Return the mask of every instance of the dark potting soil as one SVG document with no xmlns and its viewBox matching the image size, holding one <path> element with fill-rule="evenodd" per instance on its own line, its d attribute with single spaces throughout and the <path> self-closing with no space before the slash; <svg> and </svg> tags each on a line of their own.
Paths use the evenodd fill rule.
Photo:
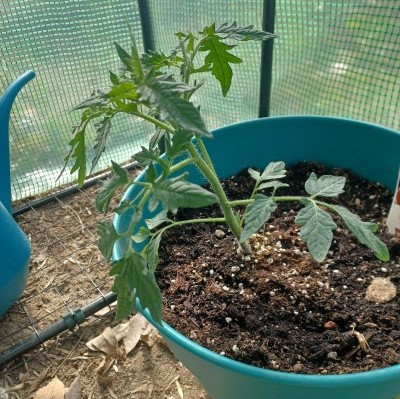
<svg viewBox="0 0 400 399">
<path fill-rule="evenodd" d="M 325 174 L 344 175 L 347 180 L 345 191 L 337 202 L 361 216 L 362 220 L 380 223 L 379 236 L 388 246 L 392 260 L 385 263 L 375 258 L 371 251 L 359 244 L 339 219 L 334 218 L 339 227 L 334 233 L 333 245 L 326 260 L 321 263 L 315 262 L 307 251 L 306 244 L 299 239 L 300 227 L 293 222 L 300 205 L 293 203 L 281 204 L 261 231 L 251 239 L 253 255 L 246 257 L 237 252 L 237 243 L 223 224 L 198 224 L 175 229 L 163 238 L 160 251 L 161 260 L 157 277 L 164 295 L 164 319 L 180 332 L 213 351 L 248 364 L 271 369 L 312 374 L 342 373 L 370 370 L 400 363 L 400 294 L 388 303 L 378 304 L 365 299 L 367 289 L 374 277 L 385 277 L 398 287 L 400 280 L 400 244 L 393 241 L 386 232 L 385 221 L 392 199 L 391 194 L 381 185 L 372 183 L 343 170 L 330 169 L 318 164 L 303 163 L 289 169 L 285 182 L 290 184 L 289 188 L 279 190 L 278 195 L 305 195 L 304 184 L 312 170 L 319 176 Z M 252 189 L 252 180 L 246 171 L 223 182 L 230 199 L 247 198 Z M 217 206 L 202 209 L 181 211 L 176 217 L 187 218 L 221 215 Z"/>
</svg>

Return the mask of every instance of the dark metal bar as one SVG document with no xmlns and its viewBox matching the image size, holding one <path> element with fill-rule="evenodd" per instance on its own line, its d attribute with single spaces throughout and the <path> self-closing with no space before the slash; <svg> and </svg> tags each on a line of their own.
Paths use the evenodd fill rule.
<svg viewBox="0 0 400 399">
<path fill-rule="evenodd" d="M 261 67 L 260 88 L 259 103 L 259 118 L 270 116 L 270 105 L 271 99 L 272 77 L 273 55 L 273 39 L 262 42 Z M 263 30 L 267 32 L 274 33 L 275 26 L 276 4 L 276 0 L 264 0 L 263 7 Z"/>
<path fill-rule="evenodd" d="M 138 0 L 139 13 L 141 22 L 142 31 L 143 39 L 143 43 L 145 52 L 155 49 L 154 43 L 154 39 L 152 31 L 150 14 L 148 0 Z"/>
<path fill-rule="evenodd" d="M 30 350 L 52 338 L 64 331 L 68 329 L 72 330 L 73 328 L 82 323 L 91 315 L 114 302 L 117 298 L 117 294 L 111 292 L 99 298 L 79 309 L 75 309 L 73 312 L 69 313 L 51 325 L 15 345 L 0 353 L 0 369 L 6 366 L 7 363 L 17 358 Z"/>
</svg>

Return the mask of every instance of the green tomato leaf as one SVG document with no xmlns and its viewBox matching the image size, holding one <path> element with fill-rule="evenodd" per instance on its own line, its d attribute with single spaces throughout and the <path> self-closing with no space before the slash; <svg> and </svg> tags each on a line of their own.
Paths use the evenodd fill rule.
<svg viewBox="0 0 400 399">
<path fill-rule="evenodd" d="M 131 55 L 125 50 L 117 43 L 114 43 L 119 57 L 121 61 L 125 67 L 127 71 L 131 72 L 139 81 L 143 81 L 144 74 L 134 36 L 133 36 L 131 28 L 129 26 L 131 42 Z"/>
<path fill-rule="evenodd" d="M 273 199 L 262 194 L 256 194 L 254 197 L 254 201 L 250 203 L 247 207 L 244 217 L 245 226 L 240 238 L 240 242 L 243 242 L 247 240 L 261 228 L 269 219 L 272 213 L 277 207 L 276 203 Z"/>
<path fill-rule="evenodd" d="M 316 261 L 321 262 L 324 260 L 328 252 L 332 242 L 333 236 L 332 230 L 337 227 L 330 214 L 318 207 L 315 203 L 316 202 L 306 199 L 305 200 L 308 204 L 300 210 L 295 220 L 295 222 L 301 225 L 300 238 L 305 241 L 310 252 Z"/>
<path fill-rule="evenodd" d="M 161 120 L 170 120 L 184 129 L 210 138 L 211 134 L 207 129 L 199 111 L 190 101 L 180 97 L 180 94 L 193 92 L 194 88 L 181 82 L 176 82 L 164 75 L 154 78 L 148 77 L 144 85 L 137 88 L 140 95 L 140 100 L 149 103 L 150 107 L 158 113 Z"/>
<path fill-rule="evenodd" d="M 240 41 L 259 40 L 266 40 L 271 39 L 277 37 L 277 35 L 262 31 L 254 29 L 254 25 L 251 25 L 243 27 L 238 27 L 236 22 L 233 22 L 230 26 L 227 21 L 216 29 L 215 33 L 222 37 L 224 39 L 231 39 Z"/>
<path fill-rule="evenodd" d="M 170 141 L 170 135 L 166 131 L 159 128 L 156 128 L 156 129 L 149 142 L 149 151 L 153 151 L 157 148 L 159 148 L 159 146 L 164 144 L 163 141 L 165 142 Z"/>
<path fill-rule="evenodd" d="M 374 233 L 377 229 L 377 225 L 373 223 L 368 222 L 364 222 L 360 219 L 358 215 L 354 214 L 347 209 L 341 206 L 335 205 L 336 206 L 331 205 L 332 209 L 333 209 L 340 215 L 344 222 L 346 226 L 359 241 L 362 244 L 366 246 L 373 251 L 375 256 L 379 259 L 383 261 L 388 261 L 390 258 L 389 252 L 386 246 Z"/>
<path fill-rule="evenodd" d="M 155 201 L 160 202 L 163 204 L 164 209 L 174 212 L 179 208 L 187 207 L 188 208 L 195 208 L 202 207 L 214 204 L 218 202 L 217 196 L 213 193 L 196 184 L 183 180 L 187 175 L 182 175 L 175 178 L 161 180 L 153 185 L 154 189 L 153 194 Z"/>
<path fill-rule="evenodd" d="M 134 82 L 130 81 L 121 81 L 117 83 L 119 84 L 114 84 L 108 93 L 103 96 L 111 101 L 116 101 L 127 100 L 136 101 L 138 97 L 137 86 Z"/>
<path fill-rule="evenodd" d="M 206 66 L 211 65 L 211 72 L 220 83 L 223 95 L 226 96 L 230 88 L 233 74 L 230 64 L 236 63 L 237 64 L 243 61 L 228 51 L 236 46 L 226 44 L 222 42 L 219 36 L 212 34 L 207 37 L 208 38 L 203 39 L 202 44 L 199 49 L 199 51 L 208 52 L 204 61 Z"/>
<path fill-rule="evenodd" d="M 167 149 L 166 154 L 171 158 L 173 158 L 179 155 L 180 155 L 186 151 L 193 137 L 193 133 L 189 131 L 182 129 L 178 129 L 174 134 L 172 138 L 172 142 L 171 144 L 167 146 Z"/>
<path fill-rule="evenodd" d="M 100 90 L 98 90 L 93 93 L 91 97 L 85 100 L 73 108 L 73 111 L 87 108 L 92 107 L 99 107 L 106 106 L 108 103 L 106 96 L 108 94 Z"/>
<path fill-rule="evenodd" d="M 112 161 L 112 175 L 110 179 L 105 181 L 101 181 L 102 188 L 96 197 L 96 209 L 100 212 L 107 213 L 110 203 L 115 193 L 118 188 L 126 186 L 129 182 L 128 172 L 118 164 Z"/>
<path fill-rule="evenodd" d="M 97 135 L 95 139 L 95 144 L 94 146 L 95 154 L 92 160 L 91 170 L 90 173 L 92 173 L 106 147 L 106 142 L 109 132 L 110 134 L 112 124 L 111 122 L 113 115 L 109 116 L 106 116 L 102 121 L 98 123 L 96 127 Z"/>
<path fill-rule="evenodd" d="M 131 299 L 130 295 L 124 294 L 118 294 L 117 297 L 117 303 L 116 314 L 115 319 L 118 321 L 130 316 L 132 312 L 135 307 L 134 301 Z M 116 289 L 113 291 L 116 292 Z"/>
<path fill-rule="evenodd" d="M 169 219 L 167 215 L 168 215 L 167 211 L 163 210 L 162 211 L 152 218 L 148 219 L 146 219 L 146 224 L 149 229 L 152 230 L 165 223 L 169 223 L 173 222 Z"/>
<path fill-rule="evenodd" d="M 133 155 L 132 158 L 133 159 L 137 161 L 141 167 L 145 167 L 152 163 L 153 162 L 158 162 L 160 154 L 160 150 L 156 147 L 149 149 L 146 148 L 142 146 L 140 151 Z"/>
<path fill-rule="evenodd" d="M 64 160 L 65 164 L 63 169 L 60 174 L 62 173 L 66 166 L 70 158 L 76 159 L 70 171 L 71 175 L 77 171 L 78 171 L 78 183 L 81 187 L 83 185 L 86 175 L 86 156 L 85 133 L 87 124 L 86 123 L 82 125 L 79 125 L 75 131 L 73 139 L 68 143 L 71 148 Z"/>
<path fill-rule="evenodd" d="M 142 66 L 141 61 L 136 43 L 132 28 L 130 24 L 128 24 L 129 32 L 130 32 L 131 46 L 131 63 L 135 76 L 141 81 L 143 80 L 144 76 L 144 74 Z"/>
<path fill-rule="evenodd" d="M 121 61 L 129 72 L 133 72 L 134 71 L 130 54 L 119 45 L 118 43 L 114 42 L 118 55 Z"/>
<path fill-rule="evenodd" d="M 109 74 L 110 80 L 113 85 L 119 85 L 120 82 L 118 76 L 116 74 L 109 70 Z"/>
<path fill-rule="evenodd" d="M 147 246 L 145 247 L 144 252 L 145 255 L 147 260 L 149 270 L 154 273 L 154 271 L 155 271 L 159 261 L 159 257 L 158 252 L 162 234 L 160 233 L 161 234 L 157 234 L 155 238 L 151 239 Z"/>
<path fill-rule="evenodd" d="M 116 241 L 122 238 L 116 231 L 114 225 L 110 222 L 99 221 L 97 228 L 97 232 L 100 237 L 98 244 L 99 249 L 102 254 L 106 260 L 110 260 L 112 256 L 113 248 Z"/>
<path fill-rule="evenodd" d="M 140 227 L 138 232 L 135 234 L 131 236 L 131 239 L 137 243 L 141 243 L 143 242 L 151 236 L 152 234 L 149 229 L 143 226 L 141 227 Z"/>
<path fill-rule="evenodd" d="M 343 190 L 346 180 L 344 176 L 338 176 L 324 175 L 318 178 L 317 178 L 316 174 L 312 172 L 305 184 L 305 191 L 309 194 L 314 198 L 318 196 L 329 197 L 335 197 L 344 192 Z"/>
<path fill-rule="evenodd" d="M 128 249 L 123 258 L 113 263 L 113 267 L 109 274 L 116 276 L 113 287 L 113 291 L 117 293 L 119 298 L 121 296 L 120 312 L 118 312 L 120 318 L 129 316 L 134 306 L 136 297 L 138 297 L 143 308 L 147 308 L 152 316 L 157 322 L 161 322 L 162 314 L 162 297 L 161 292 L 155 280 L 154 275 L 148 268 L 146 258 L 143 256 Z"/>
<path fill-rule="evenodd" d="M 142 63 L 144 67 L 148 70 L 162 70 L 163 68 L 178 67 L 184 62 L 183 58 L 179 57 L 173 53 L 168 56 L 160 51 L 150 51 L 142 56 Z"/>
<path fill-rule="evenodd" d="M 131 201 L 127 199 L 123 200 L 112 210 L 119 215 L 120 215 L 129 210 L 137 208 L 136 207 L 132 201 Z"/>
</svg>

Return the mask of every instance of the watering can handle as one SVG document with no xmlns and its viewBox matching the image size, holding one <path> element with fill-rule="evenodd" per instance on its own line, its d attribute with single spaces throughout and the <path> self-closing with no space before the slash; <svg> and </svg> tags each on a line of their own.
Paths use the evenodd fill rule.
<svg viewBox="0 0 400 399">
<path fill-rule="evenodd" d="M 0 99 L 0 200 L 11 215 L 12 209 L 10 169 L 9 135 L 9 121 L 11 109 L 14 101 L 18 93 L 22 88 L 25 85 L 35 77 L 34 71 L 29 70 L 14 81 L 6 90 Z"/>
</svg>

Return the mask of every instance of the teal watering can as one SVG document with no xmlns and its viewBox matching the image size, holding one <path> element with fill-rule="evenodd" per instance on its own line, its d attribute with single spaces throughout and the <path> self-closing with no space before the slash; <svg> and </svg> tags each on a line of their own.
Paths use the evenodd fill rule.
<svg viewBox="0 0 400 399">
<path fill-rule="evenodd" d="M 22 88 L 26 84 L 35 77 L 34 71 L 27 71 L 10 85 L 0 99 L 0 317 L 7 311 L 20 296 L 25 288 L 28 275 L 30 254 L 31 250 L 30 243 L 26 236 L 12 217 L 10 170 L 9 135 L 9 118 L 12 105 L 18 93 Z"/>
</svg>

